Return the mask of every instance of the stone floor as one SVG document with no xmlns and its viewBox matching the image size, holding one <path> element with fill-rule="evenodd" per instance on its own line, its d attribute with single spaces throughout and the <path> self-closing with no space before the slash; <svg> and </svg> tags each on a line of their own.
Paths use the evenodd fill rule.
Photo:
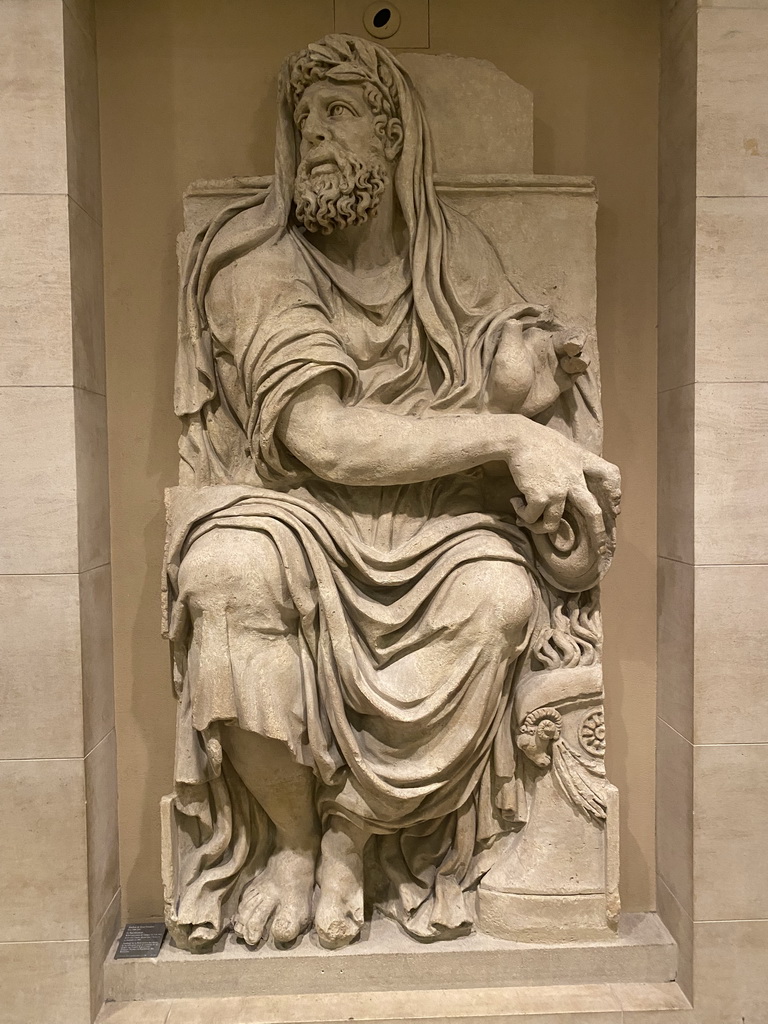
<svg viewBox="0 0 768 1024">
<path fill-rule="evenodd" d="M 354 1020 L 366 1024 L 389 1024 L 411 1021 L 421 1024 L 505 1024 L 512 1021 L 521 1024 L 695 1024 L 693 1013 L 676 983 L 640 983 L 636 984 L 537 986 L 506 988 L 475 988 L 440 990 L 335 993 L 138 1001 L 105 1003 L 96 1024 L 340 1024 Z"/>
</svg>

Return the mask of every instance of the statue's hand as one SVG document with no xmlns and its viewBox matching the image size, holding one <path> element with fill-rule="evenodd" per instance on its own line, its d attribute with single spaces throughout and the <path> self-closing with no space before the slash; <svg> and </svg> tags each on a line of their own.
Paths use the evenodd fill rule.
<svg viewBox="0 0 768 1024">
<path fill-rule="evenodd" d="M 590 360 L 585 353 L 591 346 L 594 337 L 586 330 L 567 326 L 559 322 L 550 307 L 532 305 L 518 311 L 518 315 L 504 324 L 487 383 L 487 398 L 489 411 L 512 412 L 534 417 L 552 406 L 562 393 L 572 388 L 577 377 L 586 372 Z"/>
<path fill-rule="evenodd" d="M 559 380 L 565 385 L 561 390 L 573 386 L 574 378 L 586 372 L 590 362 L 589 358 L 585 356 L 584 351 L 588 344 L 594 342 L 594 337 L 586 330 L 579 328 L 561 328 L 555 332 L 552 339 L 554 352 L 557 359 L 559 369 L 563 375 Z"/>
<path fill-rule="evenodd" d="M 533 382 L 520 412 L 533 417 L 548 408 L 564 392 L 572 388 L 576 378 L 587 371 L 589 360 L 584 353 L 585 348 L 591 340 L 591 335 L 583 329 L 566 327 L 553 320 L 549 322 L 543 321 L 525 332 L 524 339 L 533 368 Z"/>
<path fill-rule="evenodd" d="M 518 421 L 518 438 L 508 462 L 511 474 L 522 497 L 511 499 L 519 524 L 533 532 L 554 534 L 559 528 L 567 501 L 575 509 L 591 534 L 598 550 L 606 545 L 607 535 L 619 510 L 621 491 L 621 482 L 618 468 L 548 427 L 529 421 Z"/>
</svg>

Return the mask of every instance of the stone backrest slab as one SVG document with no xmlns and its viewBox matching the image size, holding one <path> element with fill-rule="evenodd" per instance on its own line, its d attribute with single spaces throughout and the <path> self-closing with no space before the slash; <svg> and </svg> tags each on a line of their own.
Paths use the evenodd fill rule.
<svg viewBox="0 0 768 1024">
<path fill-rule="evenodd" d="M 397 58 L 409 75 L 422 99 L 433 139 L 436 175 L 532 173 L 533 168 L 533 97 L 529 90 L 515 82 L 489 61 L 446 55 L 432 55 L 417 53 L 402 53 Z"/>
</svg>

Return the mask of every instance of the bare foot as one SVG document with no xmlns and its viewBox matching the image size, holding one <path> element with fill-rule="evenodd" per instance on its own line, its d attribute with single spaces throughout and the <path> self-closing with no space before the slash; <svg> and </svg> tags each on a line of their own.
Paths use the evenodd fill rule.
<svg viewBox="0 0 768 1024">
<path fill-rule="evenodd" d="M 294 941 L 311 925 L 316 852 L 283 848 L 273 853 L 265 869 L 250 882 L 243 891 L 233 923 L 233 929 L 250 947 L 271 936 L 278 944 L 285 945 Z"/>
<path fill-rule="evenodd" d="M 359 936 L 364 920 L 363 875 L 363 852 L 368 836 L 359 829 L 340 818 L 333 818 L 322 839 L 320 864 L 318 874 L 320 892 L 315 915 L 315 928 L 321 945 L 330 949 L 337 949 L 349 944 Z"/>
<path fill-rule="evenodd" d="M 191 952 L 205 952 L 217 941 L 220 936 L 221 932 L 209 924 L 198 925 L 191 929 L 187 941 L 186 947 Z"/>
</svg>

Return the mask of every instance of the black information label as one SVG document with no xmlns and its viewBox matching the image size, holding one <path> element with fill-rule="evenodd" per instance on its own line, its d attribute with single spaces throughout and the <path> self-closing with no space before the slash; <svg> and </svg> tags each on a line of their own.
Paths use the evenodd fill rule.
<svg viewBox="0 0 768 1024">
<path fill-rule="evenodd" d="M 114 959 L 125 958 L 139 958 L 148 957 L 152 958 L 158 956 L 166 933 L 166 927 L 164 923 L 139 923 L 135 924 L 127 924 L 120 939 Z"/>
</svg>

